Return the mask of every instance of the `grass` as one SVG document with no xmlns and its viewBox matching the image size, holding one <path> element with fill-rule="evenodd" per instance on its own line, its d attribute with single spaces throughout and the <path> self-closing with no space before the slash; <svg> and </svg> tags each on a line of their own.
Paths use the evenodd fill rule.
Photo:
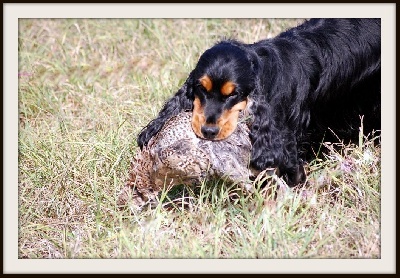
<svg viewBox="0 0 400 278">
<path fill-rule="evenodd" d="M 292 190 L 280 191 L 276 200 L 267 192 L 260 190 L 251 195 L 243 195 L 233 186 L 220 181 L 215 182 L 207 181 L 200 188 L 182 187 L 161 194 L 161 203 L 158 207 L 140 212 L 121 211 L 117 209 L 116 199 L 128 175 L 130 160 L 138 150 L 135 140 L 140 129 L 155 116 L 165 100 L 177 90 L 195 64 L 200 54 L 217 40 L 226 37 L 234 37 L 249 42 L 272 36 L 289 27 L 298 24 L 302 20 L 244 19 L 178 19 L 19 19 L 19 26 L 19 234 L 18 249 L 19 258 L 380 258 L 380 193 L 381 179 L 380 147 L 374 146 L 371 138 L 361 138 L 358 145 L 325 145 L 330 150 L 325 160 L 316 160 L 308 165 L 309 179 L 308 186 Z M 279 183 L 271 177 L 269 182 L 273 188 Z"/>
</svg>

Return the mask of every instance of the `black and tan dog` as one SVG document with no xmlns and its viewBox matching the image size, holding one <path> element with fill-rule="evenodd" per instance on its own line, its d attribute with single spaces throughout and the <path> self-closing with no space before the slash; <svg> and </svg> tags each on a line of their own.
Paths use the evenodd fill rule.
<svg viewBox="0 0 400 278">
<path fill-rule="evenodd" d="M 329 135 L 326 131 L 330 128 L 340 139 L 347 140 L 358 137 L 361 114 L 363 118 L 364 131 L 380 130 L 381 30 L 380 19 L 311 19 L 298 26 L 280 34 L 274 38 L 260 41 L 253 44 L 246 44 L 233 40 L 220 41 L 202 54 L 195 68 L 175 95 L 165 103 L 157 118 L 151 121 L 141 132 L 138 137 L 138 146 L 143 147 L 157 133 L 168 119 L 184 110 L 193 111 L 192 128 L 199 137 L 211 140 L 220 140 L 229 136 L 236 128 L 239 111 L 248 108 L 253 118 L 250 130 L 250 138 L 252 143 L 251 166 L 258 170 L 275 167 L 291 187 L 304 180 L 303 160 L 306 156 L 307 147 Z"/>
</svg>

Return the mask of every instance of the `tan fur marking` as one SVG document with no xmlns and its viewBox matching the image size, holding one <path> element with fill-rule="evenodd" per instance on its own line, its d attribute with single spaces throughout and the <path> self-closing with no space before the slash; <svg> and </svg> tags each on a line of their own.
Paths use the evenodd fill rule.
<svg viewBox="0 0 400 278">
<path fill-rule="evenodd" d="M 203 138 L 203 136 L 201 132 L 201 128 L 205 122 L 204 109 L 201 105 L 200 99 L 196 97 L 193 103 L 193 106 L 194 104 L 192 119 L 192 128 L 195 134 L 200 137 Z"/>
<path fill-rule="evenodd" d="M 204 76 L 200 78 L 200 82 L 203 87 L 205 88 L 207 92 L 210 92 L 212 88 L 212 84 L 213 85 L 211 80 L 209 76 L 205 75 Z"/>
<path fill-rule="evenodd" d="M 233 93 L 234 90 L 236 86 L 232 81 L 228 81 L 226 82 L 225 82 L 221 88 L 221 94 L 225 95 L 226 96 L 227 96 Z"/>
<path fill-rule="evenodd" d="M 234 106 L 229 110 L 224 111 L 219 119 L 218 119 L 217 123 L 218 127 L 219 125 L 220 131 L 215 140 L 222 140 L 226 138 L 232 134 L 236 128 L 237 126 L 239 114 L 240 111 L 245 109 L 247 104 L 246 100 L 239 103 Z"/>
<path fill-rule="evenodd" d="M 220 129 L 220 133 L 212 140 L 222 140 L 228 137 L 233 133 L 236 128 L 238 122 L 239 112 L 245 109 L 247 104 L 247 100 L 246 100 L 239 103 L 234 106 L 229 110 L 224 111 L 221 116 L 217 121 L 217 125 Z M 192 128 L 196 135 L 201 138 L 205 138 L 204 137 L 201 131 L 202 126 L 206 123 L 206 119 L 204 115 L 204 109 L 201 105 L 200 101 L 196 96 L 193 104 L 194 104 L 192 119 Z M 211 124 L 207 126 L 216 126 Z"/>
</svg>

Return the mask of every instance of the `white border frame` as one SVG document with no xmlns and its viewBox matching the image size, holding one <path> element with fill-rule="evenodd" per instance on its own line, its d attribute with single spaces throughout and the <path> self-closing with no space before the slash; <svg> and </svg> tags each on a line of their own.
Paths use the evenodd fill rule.
<svg viewBox="0 0 400 278">
<path fill-rule="evenodd" d="M 4 273 L 395 273 L 396 242 L 395 231 L 396 220 L 395 215 L 395 148 L 395 90 L 396 54 L 395 41 L 396 3 L 372 4 L 228 4 L 15 4 L 5 3 L 3 7 L 3 57 L 5 62 L 3 66 L 4 129 L 3 188 L 3 240 L 4 248 L 3 253 Z M 382 124 L 382 162 L 381 259 L 318 259 L 296 260 L 280 259 L 228 260 L 156 259 L 116 259 L 110 260 L 84 259 L 42 260 L 18 259 L 18 101 L 18 18 L 25 18 L 221 18 L 221 15 L 233 18 L 299 18 L 322 17 L 373 17 L 382 18 L 382 101 Z"/>
</svg>

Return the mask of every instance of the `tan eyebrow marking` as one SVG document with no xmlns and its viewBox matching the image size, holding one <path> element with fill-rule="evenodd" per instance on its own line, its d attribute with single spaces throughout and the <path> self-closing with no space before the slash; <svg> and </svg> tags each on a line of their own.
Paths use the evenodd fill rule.
<svg viewBox="0 0 400 278">
<path fill-rule="evenodd" d="M 221 88 L 221 93 L 226 96 L 230 95 L 234 90 L 236 87 L 236 86 L 232 81 L 228 81 L 226 82 L 225 82 L 223 86 Z"/>
<path fill-rule="evenodd" d="M 208 91 L 206 92 L 210 92 L 212 88 L 212 84 L 213 85 L 211 80 L 209 76 L 207 75 L 205 75 L 199 79 L 201 83 L 201 85 Z"/>
</svg>

